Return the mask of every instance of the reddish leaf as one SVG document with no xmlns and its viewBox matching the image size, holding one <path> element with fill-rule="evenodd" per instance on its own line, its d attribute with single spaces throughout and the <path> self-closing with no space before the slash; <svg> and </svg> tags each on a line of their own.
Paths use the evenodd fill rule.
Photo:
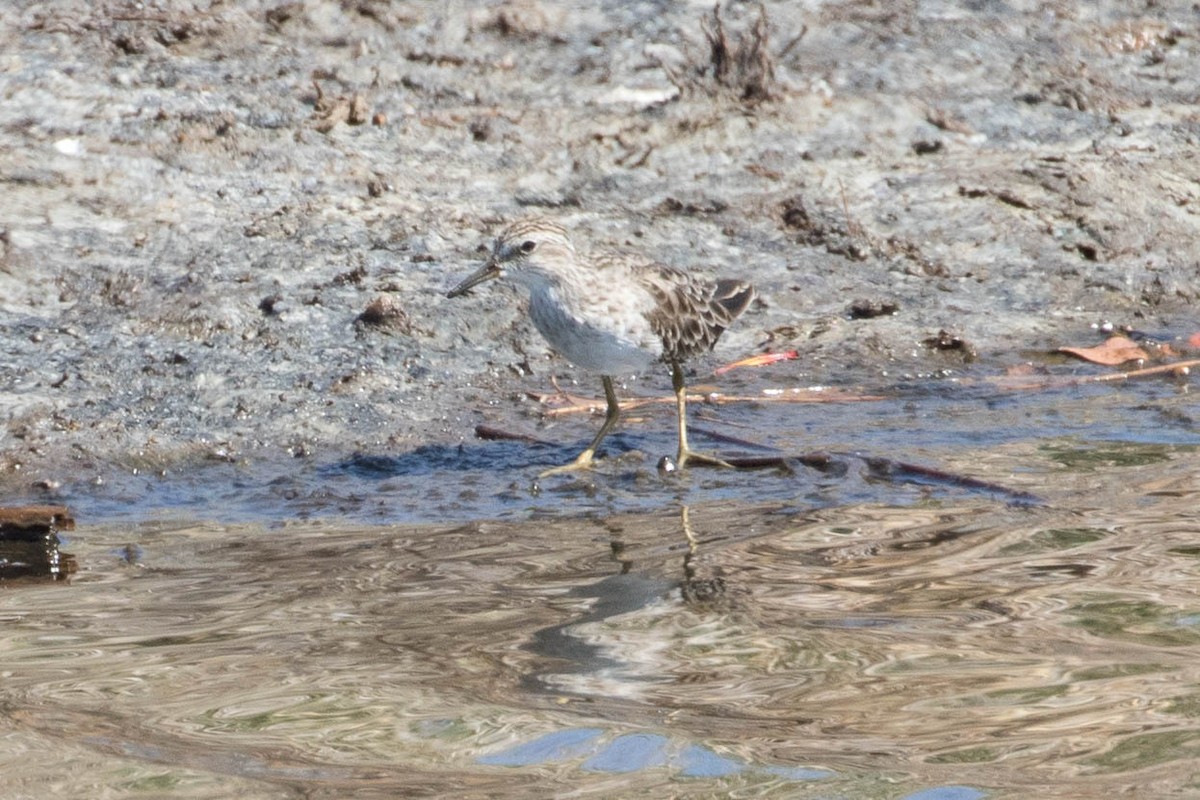
<svg viewBox="0 0 1200 800">
<path fill-rule="evenodd" d="M 1126 336 L 1112 336 L 1102 344 L 1088 348 L 1059 347 L 1059 351 L 1076 357 L 1092 363 L 1107 366 L 1116 366 L 1131 361 L 1149 359 L 1149 355 L 1139 346 Z"/>
<path fill-rule="evenodd" d="M 718 368 L 714 370 L 714 375 L 720 375 L 735 368 L 753 366 L 762 366 L 786 360 L 790 360 L 798 358 L 798 351 L 785 351 L 776 353 L 767 353 L 749 357 Z"/>
</svg>

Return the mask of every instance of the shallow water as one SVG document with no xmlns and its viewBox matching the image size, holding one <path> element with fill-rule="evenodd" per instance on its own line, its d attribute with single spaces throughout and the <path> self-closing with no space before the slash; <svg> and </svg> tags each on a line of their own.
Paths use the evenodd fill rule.
<svg viewBox="0 0 1200 800">
<path fill-rule="evenodd" d="M 325 453 L 290 460 L 245 458 L 172 467 L 161 473 L 156 464 L 128 463 L 94 474 L 82 469 L 51 496 L 31 495 L 24 500 L 68 503 L 82 519 L 139 522 L 155 515 L 236 523 L 331 517 L 345 522 L 376 523 L 456 522 L 483 519 L 521 519 L 662 511 L 673 503 L 786 502 L 805 508 L 873 502 L 902 506 L 934 495 L 942 500 L 986 497 L 988 493 L 910 474 L 887 475 L 869 462 L 878 458 L 950 471 L 959 476 L 993 481 L 1016 492 L 1040 493 L 1047 477 L 1062 473 L 1069 489 L 1080 487 L 1089 464 L 1165 461 L 1174 449 L 1200 445 L 1200 431 L 1186 387 L 1167 382 L 1075 387 L 1058 391 L 1014 392 L 947 382 L 892 386 L 877 401 L 841 403 L 741 403 L 724 406 L 695 404 L 691 424 L 695 446 L 727 456 L 830 454 L 833 462 L 823 472 L 796 464 L 793 472 L 692 470 L 686 477 L 660 476 L 655 464 L 675 448 L 673 410 L 665 405 L 631 413 L 600 451 L 607 459 L 596 472 L 554 477 L 534 484 L 538 471 L 570 460 L 587 444 L 600 422 L 582 415 L 543 425 L 533 407 L 526 419 L 499 410 L 487 423 L 515 433 L 529 434 L 553 444 L 478 440 L 465 422 L 462 445 L 426 445 L 407 452 L 387 448 L 351 454 Z M 1046 463 L 1025 463 L 1008 455 L 1035 449 Z M 746 442 L 711 441 L 710 431 Z"/>
<path fill-rule="evenodd" d="M 866 797 L 953 800 L 984 797 L 1183 796 L 1200 791 L 1200 661 L 1200 496 L 1187 394 L 1163 385 L 1083 396 L 909 398 L 843 406 L 721 408 L 718 421 L 733 428 L 771 413 L 779 430 L 762 432 L 787 450 L 834 449 L 842 469 L 657 475 L 650 456 L 624 455 L 585 480 L 565 479 L 528 491 L 536 465 L 564 454 L 511 442 L 466 444 L 461 450 L 362 455 L 274 474 L 234 463 L 209 467 L 187 478 L 132 476 L 97 487 L 63 487 L 81 523 L 60 545 L 81 567 L 69 583 L 8 582 L 0 593 L 0 729 L 5 741 L 0 763 L 14 796 L 173 797 L 513 796 Z M 946 481 L 881 474 L 852 453 L 860 442 L 873 454 L 924 464 L 1039 495 L 1036 504 Z M 630 426 L 615 448 L 667 449 L 654 418 Z M 584 432 L 590 419 L 556 429 Z"/>
<path fill-rule="evenodd" d="M 275 526 L 171 524 L 84 526 L 63 544 L 83 567 L 70 584 L 15 584 L 0 596 L 5 774 L 34 795 L 50 789 L 78 796 L 321 796 L 418 794 L 475 797 L 579 792 L 585 795 L 904 797 L 941 787 L 937 796 L 1073 796 L 1126 789 L 1161 796 L 1197 789 L 1200 618 L 1197 480 L 1174 456 L 1169 464 L 1101 469 L 1089 474 L 1108 488 L 1103 497 L 1071 508 L 930 500 L 903 508 L 868 505 L 808 510 L 776 503 L 679 507 L 659 514 L 602 516 L 528 524 L 481 522 L 452 526 L 350 527 L 326 520 Z"/>
</svg>

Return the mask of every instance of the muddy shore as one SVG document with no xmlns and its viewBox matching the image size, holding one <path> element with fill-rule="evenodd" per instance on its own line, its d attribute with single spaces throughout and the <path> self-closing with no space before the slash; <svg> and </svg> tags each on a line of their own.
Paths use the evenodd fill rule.
<svg viewBox="0 0 1200 800">
<path fill-rule="evenodd" d="M 758 39 L 759 6 L 735 4 L 720 13 L 726 44 L 758 59 L 719 73 L 710 3 L 455 3 L 310 2 L 110 4 L 9 2 L 0 11 L 0 285 L 0 485 L 9 496 L 50 495 L 122 474 L 186 470 L 197 464 L 333 460 L 357 452 L 391 455 L 471 440 L 476 422 L 497 420 L 534 430 L 539 415 L 524 393 L 549 390 L 551 375 L 591 393 L 593 380 L 552 356 L 521 314 L 521 296 L 498 286 L 454 302 L 443 297 L 502 223 L 522 215 L 547 214 L 572 227 L 585 247 L 637 250 L 671 264 L 752 279 L 762 298 L 700 370 L 763 350 L 797 349 L 802 358 L 764 370 L 732 372 L 718 383 L 730 393 L 816 384 L 885 391 L 899 382 L 996 373 L 1066 343 L 1089 342 L 1096 324 L 1126 325 L 1167 337 L 1192 333 L 1200 256 L 1200 162 L 1196 161 L 1199 17 L 1193 3 L 1056 3 L 863 5 L 766 2 Z M 927 346 L 941 330 L 968 344 L 960 350 Z M 666 390 L 665 374 L 639 383 L 642 391 Z"/>
</svg>

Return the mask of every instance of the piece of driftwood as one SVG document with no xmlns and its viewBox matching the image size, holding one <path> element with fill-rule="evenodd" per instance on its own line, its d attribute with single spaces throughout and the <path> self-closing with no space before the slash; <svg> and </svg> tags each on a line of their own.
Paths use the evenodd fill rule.
<svg viewBox="0 0 1200 800">
<path fill-rule="evenodd" d="M 0 540 L 19 541 L 36 541 L 57 530 L 73 530 L 75 525 L 74 519 L 67 507 L 50 505 L 29 505 L 27 506 L 0 507 Z"/>
<path fill-rule="evenodd" d="M 832 453 L 818 452 L 794 454 L 771 452 L 757 455 L 735 456 L 721 455 L 724 461 L 737 469 L 754 470 L 774 469 L 794 474 L 798 465 L 829 474 L 840 475 L 848 473 L 850 461 L 858 460 L 866 464 L 872 478 L 894 481 L 943 485 L 993 494 L 1022 505 L 1035 505 L 1043 502 L 1038 496 L 1022 490 L 1012 489 L 1001 484 L 936 468 L 883 457 L 866 455 L 859 453 Z M 552 443 L 524 433 L 509 431 L 480 423 L 475 429 L 479 439 L 517 441 L 532 445 L 557 446 Z M 773 451 L 771 447 L 725 434 L 694 428 L 693 432 L 736 446 Z"/>
<path fill-rule="evenodd" d="M 72 554 L 60 552 L 57 531 L 74 529 L 74 519 L 69 510 L 63 506 L 31 505 L 0 508 L 0 581 L 15 579 L 40 579 L 61 580 L 77 571 L 77 564 Z"/>
<path fill-rule="evenodd" d="M 511 431 L 487 424 L 481 423 L 476 426 L 475 430 L 476 438 L 487 441 L 516 441 L 531 444 L 550 446 L 555 446 L 553 443 L 526 433 Z"/>
</svg>

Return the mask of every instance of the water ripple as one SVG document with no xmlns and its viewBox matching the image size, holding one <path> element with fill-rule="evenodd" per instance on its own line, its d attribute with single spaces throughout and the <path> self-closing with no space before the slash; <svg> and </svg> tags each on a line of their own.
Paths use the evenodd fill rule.
<svg viewBox="0 0 1200 800">
<path fill-rule="evenodd" d="M 658 513 L 505 523 L 388 527 L 293 523 L 272 527 L 176 524 L 79 528 L 68 543 L 81 567 L 71 581 L 0 592 L 0 720 L 11 744 L 5 774 L 70 774 L 71 794 L 126 796 L 156 785 L 173 796 L 275 796 L 279 793 L 490 796 L 561 793 L 565 787 L 600 795 L 756 792 L 792 796 L 966 797 L 996 788 L 1052 798 L 1141 789 L 1151 766 L 1159 795 L 1189 787 L 1200 737 L 1200 554 L 1200 485 L 1190 469 L 1165 471 L 1159 462 L 1088 471 L 1087 481 L 1108 481 L 1106 501 L 1013 508 L 986 501 L 796 510 L 791 503 L 676 505 Z"/>
</svg>

